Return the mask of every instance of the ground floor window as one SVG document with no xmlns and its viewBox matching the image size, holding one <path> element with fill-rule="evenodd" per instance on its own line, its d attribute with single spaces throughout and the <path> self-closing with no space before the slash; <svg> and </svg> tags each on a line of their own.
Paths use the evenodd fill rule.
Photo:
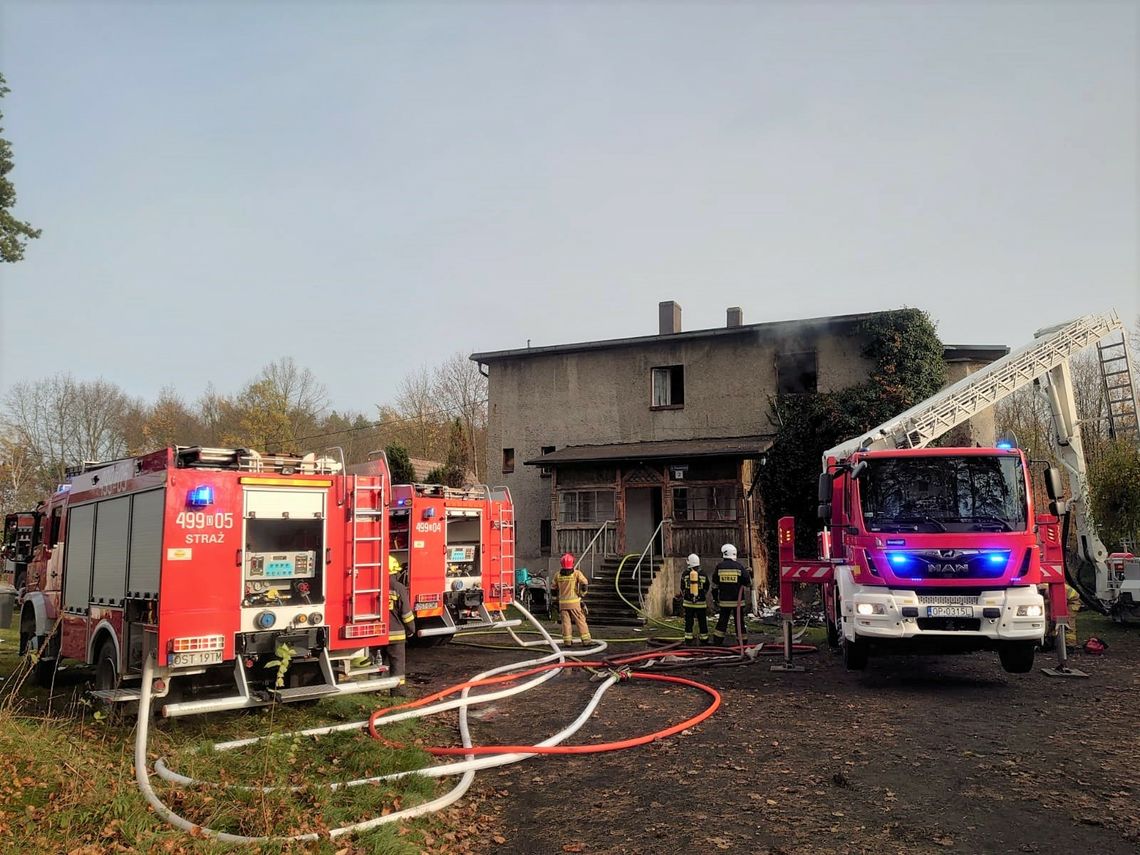
<svg viewBox="0 0 1140 855">
<path fill-rule="evenodd" d="M 724 485 L 722 486 L 690 486 L 673 488 L 673 518 L 677 520 L 696 521 L 733 521 L 737 519 L 738 485 Z"/>
<path fill-rule="evenodd" d="M 576 490 L 576 491 L 559 491 L 558 523 L 599 523 L 615 518 L 615 492 L 611 490 Z"/>
</svg>

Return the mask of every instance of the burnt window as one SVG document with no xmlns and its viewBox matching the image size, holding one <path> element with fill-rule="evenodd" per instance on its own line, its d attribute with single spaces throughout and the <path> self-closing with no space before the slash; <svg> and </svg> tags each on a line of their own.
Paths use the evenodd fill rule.
<svg viewBox="0 0 1140 855">
<path fill-rule="evenodd" d="M 503 448 L 502 455 L 502 472 L 505 474 L 514 472 L 515 466 L 515 452 L 513 448 Z"/>
<path fill-rule="evenodd" d="M 684 366 L 680 365 L 656 367 L 651 369 L 651 408 L 679 408 L 684 406 Z"/>
<path fill-rule="evenodd" d="M 817 389 L 817 355 L 815 351 L 805 351 L 792 353 L 782 353 L 777 356 L 776 363 L 778 394 L 796 394 L 815 393 Z"/>
<path fill-rule="evenodd" d="M 551 553 L 552 537 L 552 527 L 550 519 L 542 519 L 540 522 L 540 541 L 539 548 L 541 556 L 549 556 Z"/>
<path fill-rule="evenodd" d="M 553 467 L 549 466 L 542 466 L 540 469 L 540 476 L 546 478 L 552 477 Z M 541 446 L 541 455 L 544 456 L 552 453 L 556 450 L 556 446 Z"/>
</svg>

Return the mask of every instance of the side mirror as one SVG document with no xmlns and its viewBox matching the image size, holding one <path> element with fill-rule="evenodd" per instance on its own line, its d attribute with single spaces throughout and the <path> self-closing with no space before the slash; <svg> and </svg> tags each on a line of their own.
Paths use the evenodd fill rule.
<svg viewBox="0 0 1140 855">
<path fill-rule="evenodd" d="M 828 503 L 832 500 L 833 480 L 831 473 L 825 471 L 821 473 L 818 480 L 817 501 L 821 503 Z"/>
<path fill-rule="evenodd" d="M 854 465 L 851 470 L 850 476 L 853 480 L 857 480 L 861 474 L 867 467 L 867 463 L 864 459 Z"/>
<path fill-rule="evenodd" d="M 832 504 L 829 502 L 822 502 L 817 507 L 817 517 L 822 521 L 830 523 L 832 513 Z"/>
<path fill-rule="evenodd" d="M 1068 513 L 1068 503 L 1062 500 L 1055 500 L 1050 502 L 1049 509 L 1051 514 L 1060 518 L 1061 517 Z"/>
<path fill-rule="evenodd" d="M 1061 498 L 1063 494 L 1063 488 L 1061 472 L 1057 467 L 1047 467 L 1044 472 L 1044 477 L 1046 490 L 1048 497 L 1052 500 L 1057 500 Z"/>
</svg>

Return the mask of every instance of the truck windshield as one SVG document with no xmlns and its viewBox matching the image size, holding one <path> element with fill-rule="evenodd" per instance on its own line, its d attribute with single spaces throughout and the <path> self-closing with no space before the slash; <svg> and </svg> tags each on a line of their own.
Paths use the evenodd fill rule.
<svg viewBox="0 0 1140 855">
<path fill-rule="evenodd" d="M 1027 496 L 1022 464 L 1019 457 L 1006 455 L 996 456 L 950 456 L 870 458 L 859 480 L 863 519 L 868 531 L 962 532 L 967 531 L 1025 531 L 1027 523 Z"/>
</svg>

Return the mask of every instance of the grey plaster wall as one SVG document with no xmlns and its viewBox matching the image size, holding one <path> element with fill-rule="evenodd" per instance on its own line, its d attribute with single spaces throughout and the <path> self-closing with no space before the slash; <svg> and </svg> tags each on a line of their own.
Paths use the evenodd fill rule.
<svg viewBox="0 0 1140 855">
<path fill-rule="evenodd" d="M 847 333 L 807 328 L 774 339 L 746 329 L 737 335 L 678 342 L 663 338 L 635 346 L 508 359 L 489 364 L 488 481 L 507 484 L 515 499 L 517 511 L 517 553 L 520 566 L 540 567 L 539 546 L 540 519 L 551 518 L 550 480 L 522 462 L 540 456 L 542 447 L 770 434 L 775 430 L 769 421 L 769 397 L 777 392 L 776 359 L 779 352 L 817 351 L 818 389 L 825 392 L 857 383 L 866 378 L 870 366 L 860 354 L 861 340 Z M 685 403 L 681 409 L 651 409 L 651 368 L 669 365 L 684 365 Z M 515 449 L 514 473 L 501 473 L 504 447 Z"/>
</svg>

